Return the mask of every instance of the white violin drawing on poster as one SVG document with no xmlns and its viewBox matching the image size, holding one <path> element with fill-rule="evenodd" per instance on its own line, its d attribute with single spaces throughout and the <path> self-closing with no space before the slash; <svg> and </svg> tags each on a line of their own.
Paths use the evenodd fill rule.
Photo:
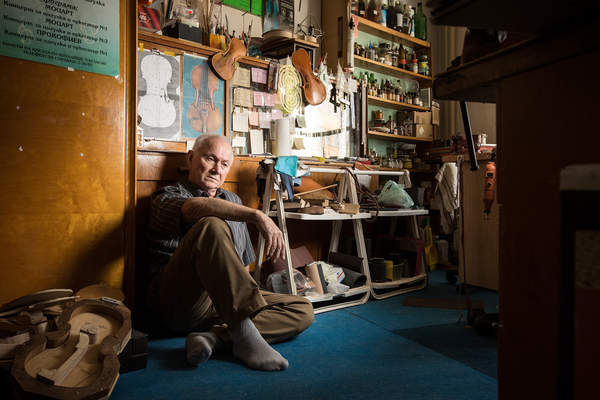
<svg viewBox="0 0 600 400">
<path fill-rule="evenodd" d="M 179 68 L 180 64 L 178 57 L 147 51 L 142 51 L 139 58 L 139 73 L 140 79 L 138 83 L 138 113 L 141 118 L 141 124 L 144 129 L 144 136 L 165 139 L 175 139 L 180 130 L 179 78 L 180 74 Z"/>
</svg>

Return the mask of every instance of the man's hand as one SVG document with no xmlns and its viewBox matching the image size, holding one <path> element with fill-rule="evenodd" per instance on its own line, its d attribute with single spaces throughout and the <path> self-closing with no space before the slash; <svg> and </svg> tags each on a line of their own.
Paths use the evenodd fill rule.
<svg viewBox="0 0 600 400">
<path fill-rule="evenodd" d="M 266 243 L 265 250 L 266 258 L 281 259 L 285 259 L 285 247 L 283 238 L 283 234 L 276 224 L 266 215 L 259 210 L 257 213 L 257 220 L 256 225 L 260 233 L 265 239 Z"/>
</svg>

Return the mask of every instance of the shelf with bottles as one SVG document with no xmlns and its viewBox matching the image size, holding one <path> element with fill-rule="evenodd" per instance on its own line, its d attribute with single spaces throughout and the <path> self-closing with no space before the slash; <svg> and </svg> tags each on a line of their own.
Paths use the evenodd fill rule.
<svg viewBox="0 0 600 400">
<path fill-rule="evenodd" d="M 385 39 L 411 47 L 426 48 L 430 48 L 430 44 L 427 40 L 427 20 L 420 2 L 416 9 L 403 0 L 394 1 L 392 6 L 390 0 L 383 3 L 373 0 L 367 0 L 351 1 L 351 2 L 351 12 L 357 16 L 358 26 L 358 30 L 370 34 L 381 37 Z"/>
<path fill-rule="evenodd" d="M 413 79 L 419 82 L 420 88 L 426 88 L 431 87 L 433 83 L 433 79 L 432 77 L 413 72 L 413 71 L 401 68 L 374 60 L 355 54 L 354 59 L 360 68 L 361 67 L 379 72 L 383 74 L 388 74 L 395 77 L 405 79 Z"/>
<path fill-rule="evenodd" d="M 400 135 L 389 133 L 374 131 L 369 129 L 368 136 L 375 138 L 383 139 L 400 141 L 415 142 L 432 142 L 433 138 Z"/>
<path fill-rule="evenodd" d="M 385 107 L 389 107 L 402 110 L 421 111 L 430 111 L 430 108 L 422 106 L 407 103 L 393 100 L 387 99 L 381 97 L 368 95 L 368 99 L 369 103 L 377 104 Z"/>
<path fill-rule="evenodd" d="M 410 112 L 405 110 L 393 110 L 386 108 L 378 109 L 370 108 L 369 117 L 369 127 L 367 133 L 369 139 L 380 139 L 397 141 L 412 142 L 431 142 L 433 138 L 429 135 L 419 134 L 422 132 L 417 129 L 412 120 Z M 369 145 L 373 144 L 369 140 Z"/>
</svg>

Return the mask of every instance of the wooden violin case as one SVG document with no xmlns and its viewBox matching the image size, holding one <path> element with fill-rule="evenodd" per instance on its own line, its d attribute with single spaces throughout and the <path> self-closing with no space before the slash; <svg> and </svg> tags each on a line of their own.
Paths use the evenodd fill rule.
<svg viewBox="0 0 600 400">
<path fill-rule="evenodd" d="M 217 76 L 226 81 L 229 81 L 233 77 L 236 67 L 236 61 L 240 58 L 246 55 L 247 50 L 242 40 L 233 37 L 229 43 L 227 51 L 214 54 L 210 59 L 210 63 L 211 67 Z"/>
<path fill-rule="evenodd" d="M 15 394 L 18 398 L 73 399 L 101 399 L 109 397 L 118 378 L 120 365 L 117 355 L 121 352 L 131 337 L 131 319 L 130 312 L 120 301 L 105 297 L 101 299 L 86 299 L 68 304 L 56 320 L 56 328 L 43 334 L 35 334 L 29 342 L 16 353 L 11 372 L 15 389 Z"/>
<path fill-rule="evenodd" d="M 303 90 L 304 96 L 307 102 L 312 105 L 319 105 L 326 99 L 326 89 L 322 81 L 314 75 L 308 53 L 303 49 L 298 49 L 292 53 L 292 63 L 302 77 L 303 85 Z"/>
</svg>

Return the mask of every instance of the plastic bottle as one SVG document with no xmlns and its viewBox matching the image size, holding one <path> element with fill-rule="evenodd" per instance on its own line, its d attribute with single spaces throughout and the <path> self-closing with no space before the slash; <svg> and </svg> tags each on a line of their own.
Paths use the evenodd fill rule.
<svg viewBox="0 0 600 400">
<path fill-rule="evenodd" d="M 387 7 L 385 3 L 382 3 L 380 13 L 379 19 L 379 23 L 383 26 L 387 26 Z"/>
</svg>

